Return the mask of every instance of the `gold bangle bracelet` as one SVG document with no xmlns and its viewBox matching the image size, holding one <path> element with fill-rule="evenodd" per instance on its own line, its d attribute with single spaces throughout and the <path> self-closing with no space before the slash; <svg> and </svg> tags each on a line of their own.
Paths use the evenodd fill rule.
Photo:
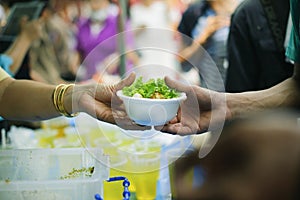
<svg viewBox="0 0 300 200">
<path fill-rule="evenodd" d="M 62 100 L 62 96 L 64 95 L 64 90 L 65 92 L 66 85 L 65 85 L 60 89 L 62 90 L 59 90 L 57 97 L 57 104 L 59 112 L 63 114 L 64 116 L 65 114 L 65 113 Z"/>
<path fill-rule="evenodd" d="M 53 93 L 53 103 L 57 111 L 64 116 L 69 117 L 74 117 L 78 115 L 78 113 L 71 113 L 71 114 L 67 112 L 64 106 L 64 99 L 65 93 L 69 87 L 71 87 L 75 85 L 73 84 L 59 84 L 61 85 L 57 85 Z"/>
<path fill-rule="evenodd" d="M 65 84 L 59 84 L 61 85 L 57 85 L 53 93 L 53 98 L 52 96 L 53 100 L 53 103 L 55 107 L 55 108 L 59 113 L 60 111 L 60 110 L 58 106 L 58 95 L 60 92 L 60 91 L 64 85 Z"/>
<path fill-rule="evenodd" d="M 70 85 L 66 85 L 63 89 L 62 93 L 60 97 L 61 97 L 58 106 L 59 104 L 61 108 L 61 112 L 65 115 L 63 116 L 69 117 L 73 117 L 77 115 L 77 113 L 71 113 L 71 114 L 67 112 L 64 106 L 64 101 L 65 93 L 68 89 L 69 88 L 75 85 L 73 84 L 68 84 Z"/>
</svg>

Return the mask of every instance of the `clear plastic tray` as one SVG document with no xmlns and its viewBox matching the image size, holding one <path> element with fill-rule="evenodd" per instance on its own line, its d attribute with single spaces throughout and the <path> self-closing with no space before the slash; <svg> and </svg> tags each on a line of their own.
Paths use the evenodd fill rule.
<svg viewBox="0 0 300 200">
<path fill-rule="evenodd" d="M 108 157 L 104 156 L 101 149 L 69 148 L 71 149 L 35 149 L 13 150 L 0 150 L 0 199 L 48 200 L 85 200 L 94 199 L 95 194 L 103 195 L 103 181 L 107 179 L 109 174 L 108 161 Z"/>
</svg>

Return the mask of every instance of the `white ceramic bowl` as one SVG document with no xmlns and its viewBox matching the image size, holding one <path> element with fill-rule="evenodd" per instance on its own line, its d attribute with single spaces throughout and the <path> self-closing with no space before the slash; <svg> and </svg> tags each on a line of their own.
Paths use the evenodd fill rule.
<svg viewBox="0 0 300 200">
<path fill-rule="evenodd" d="M 181 93 L 179 97 L 170 99 L 155 99 L 143 98 L 131 97 L 124 95 L 121 90 L 117 91 L 117 96 L 122 99 L 125 106 L 126 111 L 129 118 L 136 122 L 137 124 L 151 126 L 157 126 L 165 124 L 176 116 L 180 103 L 187 98 L 185 93 Z"/>
</svg>

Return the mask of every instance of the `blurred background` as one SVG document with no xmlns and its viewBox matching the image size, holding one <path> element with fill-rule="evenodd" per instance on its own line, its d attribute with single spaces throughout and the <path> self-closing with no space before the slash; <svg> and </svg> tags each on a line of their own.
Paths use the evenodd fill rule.
<svg viewBox="0 0 300 200">
<path fill-rule="evenodd" d="M 168 76 L 187 83 L 219 91 L 237 92 L 258 90 L 270 87 L 290 76 L 293 70 L 292 63 L 285 58 L 284 52 L 290 31 L 289 4 L 287 0 L 272 0 L 279 26 L 282 40 L 278 43 L 273 31 L 269 26 L 269 18 L 260 0 L 45 0 L 0 0 L 0 65 L 15 79 L 28 79 L 49 84 L 72 83 L 80 84 L 89 82 L 108 83 L 115 83 L 133 71 L 146 79 Z M 208 158 L 200 161 L 198 151 L 203 143 L 209 139 L 209 132 L 199 135 L 182 137 L 155 132 L 151 137 L 144 132 L 125 131 L 116 126 L 100 122 L 86 115 L 82 114 L 72 119 L 61 117 L 46 121 L 36 122 L 11 121 L 0 119 L 2 149 L 28 149 L 95 148 L 100 147 L 104 154 L 111 156 L 110 174 L 118 176 L 125 175 L 133 181 L 129 189 L 133 195 L 131 199 L 285 199 L 297 199 L 298 193 L 293 190 L 299 181 L 276 175 L 284 173 L 277 168 L 272 172 L 266 160 L 272 157 L 271 164 L 286 167 L 291 177 L 299 177 L 298 169 L 291 167 L 298 161 L 299 151 L 294 142 L 299 139 L 295 132 L 299 132 L 298 121 L 299 113 L 294 112 L 282 115 L 280 110 L 279 118 L 272 118 L 274 112 L 259 116 L 255 115 L 240 121 L 227 125 L 221 138 L 213 152 Z M 103 184 L 105 200 L 121 199 L 122 184 Z M 273 178 L 274 182 L 264 181 L 254 174 L 265 175 L 266 179 Z M 261 192 L 254 185 L 261 181 Z M 277 190 L 270 187 L 262 187 L 272 183 Z M 0 196 L 8 193 L 0 188 Z M 0 165 L 0 169 L 8 169 L 7 165 Z M 261 130 L 256 129 L 255 124 L 261 125 Z M 49 171 L 54 170 L 48 162 Z M 281 182 L 289 186 L 283 188 Z M 246 138 L 245 132 L 252 136 Z M 285 160 L 291 154 L 295 156 Z M 266 152 L 261 157 L 259 152 Z M 274 129 L 272 123 L 277 125 Z M 276 133 L 273 139 L 272 133 Z M 292 147 L 289 151 L 287 146 Z"/>
</svg>

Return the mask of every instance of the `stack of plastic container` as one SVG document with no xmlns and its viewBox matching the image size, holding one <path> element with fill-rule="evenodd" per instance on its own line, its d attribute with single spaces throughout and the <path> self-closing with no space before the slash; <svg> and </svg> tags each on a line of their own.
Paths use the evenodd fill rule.
<svg viewBox="0 0 300 200">
<path fill-rule="evenodd" d="M 45 200 L 93 200 L 96 193 L 103 196 L 103 181 L 107 179 L 109 174 L 108 163 L 108 157 L 104 156 L 101 149 L 67 148 L 65 149 L 26 149 L 0 150 L 0 199 Z"/>
</svg>

